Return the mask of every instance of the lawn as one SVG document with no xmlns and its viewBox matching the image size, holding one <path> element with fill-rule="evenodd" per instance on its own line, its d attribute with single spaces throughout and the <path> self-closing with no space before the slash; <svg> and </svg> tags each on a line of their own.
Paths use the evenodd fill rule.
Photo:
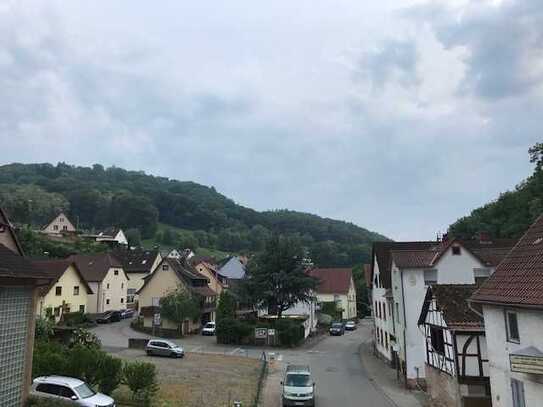
<svg viewBox="0 0 543 407">
<path fill-rule="evenodd" d="M 244 407 L 252 406 L 256 394 L 261 362 L 255 359 L 242 357 L 211 354 L 188 353 L 184 359 L 176 359 L 146 356 L 142 351 L 134 350 L 127 350 L 115 355 L 125 359 L 152 362 L 157 366 L 160 389 L 156 406 L 208 407 L 224 407 L 231 406 L 234 400 L 242 401 Z M 121 387 L 113 394 L 119 406 L 125 406 L 123 400 L 129 400 L 129 393 L 126 388 Z"/>
</svg>

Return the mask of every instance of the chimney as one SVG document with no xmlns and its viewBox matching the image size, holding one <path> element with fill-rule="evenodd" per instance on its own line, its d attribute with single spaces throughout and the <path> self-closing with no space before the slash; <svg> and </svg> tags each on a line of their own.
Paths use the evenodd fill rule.
<svg viewBox="0 0 543 407">
<path fill-rule="evenodd" d="M 442 236 L 442 242 L 446 243 L 447 241 L 448 243 L 449 238 L 448 233 L 444 233 Z"/>
<path fill-rule="evenodd" d="M 478 234 L 479 242 L 482 243 L 490 243 L 491 241 L 490 235 L 488 232 L 484 231 L 480 231 Z"/>
</svg>

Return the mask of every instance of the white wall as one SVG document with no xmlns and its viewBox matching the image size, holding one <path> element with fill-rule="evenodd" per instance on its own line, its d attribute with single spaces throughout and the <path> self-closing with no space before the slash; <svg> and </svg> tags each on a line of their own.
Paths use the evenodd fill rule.
<svg viewBox="0 0 543 407">
<path fill-rule="evenodd" d="M 479 268 L 484 267 L 477 258 L 476 258 L 461 246 L 461 255 L 453 255 L 450 247 L 445 254 L 443 254 L 436 266 L 438 273 L 438 284 L 474 284 L 474 268 Z"/>
<path fill-rule="evenodd" d="M 507 342 L 506 335 L 504 307 L 484 306 L 484 318 L 488 349 L 490 377 L 493 407 L 512 407 L 511 377 L 524 383 L 526 402 L 526 407 L 537 407 L 543 405 L 543 375 L 527 374 L 511 372 L 509 358 L 509 354 L 532 345 L 543 352 L 543 312 L 519 310 L 517 315 L 520 339 L 520 344 Z"/>
<path fill-rule="evenodd" d="M 392 320 L 392 315 L 390 315 L 387 303 L 385 296 L 386 288 L 375 284 L 376 278 L 377 276 L 377 282 L 379 283 L 380 272 L 377 260 L 375 258 L 374 263 L 374 273 L 372 285 L 372 293 L 371 297 L 372 303 L 372 313 L 374 320 L 374 338 L 376 346 L 376 350 L 384 357 L 388 360 L 391 360 L 391 348 L 390 337 L 394 335 Z M 377 340 L 377 332 L 378 330 L 389 337 L 389 345 L 388 349 Z M 386 316 L 386 320 L 378 317 L 378 307 L 375 307 L 376 302 L 381 305 L 381 309 L 385 308 Z M 385 345 L 387 344 L 383 341 Z"/>
</svg>

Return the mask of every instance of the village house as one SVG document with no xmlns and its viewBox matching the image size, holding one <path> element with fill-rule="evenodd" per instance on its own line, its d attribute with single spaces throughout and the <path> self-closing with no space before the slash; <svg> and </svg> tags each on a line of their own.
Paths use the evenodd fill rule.
<svg viewBox="0 0 543 407">
<path fill-rule="evenodd" d="M 18 407 L 25 404 L 31 382 L 32 360 L 34 341 L 35 317 L 35 310 L 39 289 L 50 284 L 50 278 L 39 270 L 35 269 L 31 262 L 24 258 L 22 248 L 4 211 L 0 207 L 0 355 L 0 405 L 4 407 Z"/>
<path fill-rule="evenodd" d="M 206 259 L 194 257 L 191 259 L 191 263 L 199 273 L 206 277 L 209 281 L 209 287 L 213 290 L 220 296 L 223 289 L 228 287 L 228 279 L 220 273 L 218 267 L 210 261 Z"/>
<path fill-rule="evenodd" d="M 475 292 L 471 299 L 473 308 L 483 311 L 488 349 L 489 370 L 493 407 L 537 407 L 543 404 L 543 214 L 534 223 L 500 264 L 493 275 Z"/>
<path fill-rule="evenodd" d="M 391 312 L 395 334 L 395 345 L 403 378 L 408 387 L 425 386 L 425 366 L 426 354 L 425 339 L 418 327 L 418 319 L 426 294 L 428 286 L 435 284 L 474 284 L 488 278 L 494 272 L 495 268 L 510 250 L 514 242 L 510 240 L 504 240 L 492 241 L 485 236 L 481 236 L 479 240 L 462 241 L 457 239 L 445 239 L 440 242 L 436 242 L 431 248 L 420 250 L 391 250 L 391 278 L 393 306 Z"/>
<path fill-rule="evenodd" d="M 202 325 L 210 321 L 214 321 L 215 317 L 217 293 L 208 286 L 209 280 L 199 273 L 182 258 L 181 260 L 166 257 L 162 259 L 155 271 L 144 278 L 144 284 L 138 292 L 140 313 L 143 318 L 143 327 L 148 328 L 155 328 L 167 331 L 179 331 L 179 327 L 176 323 L 161 316 L 155 317 L 160 314 L 160 300 L 176 289 L 183 289 L 200 299 L 201 315 L 197 321 L 186 320 L 182 325 L 181 330 L 183 334 L 187 334 L 199 330 Z"/>
<path fill-rule="evenodd" d="M 76 233 L 76 228 L 73 224 L 65 214 L 62 212 L 56 216 L 51 222 L 43 227 L 41 231 L 42 233 L 53 236 L 57 236 L 68 233 Z"/>
<path fill-rule="evenodd" d="M 418 323 L 419 327 L 424 328 L 426 357 L 426 381 L 428 392 L 433 400 L 440 403 L 441 407 L 464 407 L 468 406 L 491 407 L 489 368 L 489 364 L 484 325 L 482 316 L 472 310 L 467 302 L 476 289 L 478 285 L 433 285 L 428 288 Z"/>
<path fill-rule="evenodd" d="M 45 318 L 54 319 L 55 322 L 59 322 L 65 313 L 76 312 L 87 312 L 88 296 L 93 294 L 93 292 L 74 262 L 63 260 L 48 260 L 44 261 L 32 261 L 35 268 L 50 276 L 51 282 L 48 286 L 40 288 L 39 297 L 36 306 L 36 315 Z"/>
<path fill-rule="evenodd" d="M 121 262 L 115 257 L 107 252 L 102 254 L 84 255 L 72 255 L 67 260 L 75 263 L 93 293 L 88 295 L 87 312 L 93 314 L 102 313 L 109 310 L 117 310 L 127 308 L 127 291 L 129 278 L 125 271 Z"/>
<path fill-rule="evenodd" d="M 110 244 L 123 245 L 125 246 L 128 245 L 128 241 L 122 229 L 115 227 L 110 227 L 98 233 L 96 237 L 96 242 L 102 242 Z"/>
<path fill-rule="evenodd" d="M 375 349 L 378 355 L 388 363 L 396 365 L 397 361 L 396 330 L 393 315 L 394 302 L 392 292 L 391 267 L 391 250 L 420 250 L 435 246 L 436 242 L 431 242 L 377 242 L 373 243 L 370 283 L 367 287 L 371 289 L 370 300 L 374 325 Z"/>
<path fill-rule="evenodd" d="M 335 303 L 338 310 L 340 310 L 342 319 L 347 320 L 355 319 L 357 316 L 357 311 L 356 292 L 351 268 L 316 268 L 311 270 L 311 275 L 319 281 L 316 291 L 317 301 L 318 304 L 329 303 Z"/>
<path fill-rule="evenodd" d="M 144 285 L 144 277 L 153 272 L 158 266 L 162 259 L 160 251 L 156 250 L 134 249 L 121 248 L 112 252 L 112 253 L 121 263 L 125 272 L 126 272 L 129 277 L 126 303 L 129 308 L 135 307 L 138 298 L 137 291 Z"/>
</svg>

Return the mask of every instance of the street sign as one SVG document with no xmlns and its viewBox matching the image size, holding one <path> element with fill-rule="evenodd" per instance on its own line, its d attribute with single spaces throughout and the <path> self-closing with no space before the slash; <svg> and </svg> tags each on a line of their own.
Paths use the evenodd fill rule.
<svg viewBox="0 0 543 407">
<path fill-rule="evenodd" d="M 266 339 L 268 334 L 268 330 L 265 328 L 255 328 L 255 339 Z"/>
<path fill-rule="evenodd" d="M 153 317 L 153 325 L 156 326 L 160 326 L 161 322 L 161 318 L 160 313 L 155 313 Z"/>
<path fill-rule="evenodd" d="M 274 336 L 275 334 L 275 329 L 268 329 L 267 334 L 269 336 Z"/>
</svg>

